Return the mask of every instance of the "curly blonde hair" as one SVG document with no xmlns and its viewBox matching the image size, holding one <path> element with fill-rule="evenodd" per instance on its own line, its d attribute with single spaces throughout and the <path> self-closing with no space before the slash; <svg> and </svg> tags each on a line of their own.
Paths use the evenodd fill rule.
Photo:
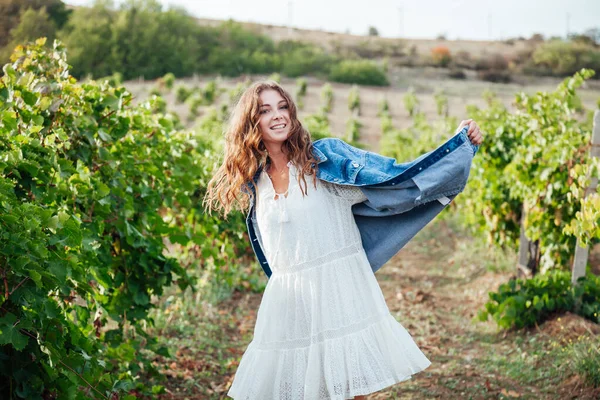
<svg viewBox="0 0 600 400">
<path fill-rule="evenodd" d="M 256 188 L 253 178 L 260 167 L 264 168 L 270 161 L 266 148 L 262 140 L 262 133 L 259 126 L 260 93 L 266 90 L 276 90 L 288 103 L 291 123 L 290 134 L 281 147 L 287 151 L 288 157 L 298 168 L 298 180 L 303 195 L 306 195 L 307 184 L 304 175 L 313 175 L 313 183 L 316 187 L 317 160 L 312 152 L 312 141 L 309 133 L 297 118 L 297 108 L 289 93 L 275 81 L 261 81 L 253 84 L 244 91 L 233 110 L 225 134 L 225 145 L 224 160 L 208 184 L 207 191 L 204 201 L 204 206 L 207 212 L 218 211 L 225 217 L 235 208 L 243 211 L 248 210 L 251 196 L 250 183 Z M 249 189 L 243 191 L 248 195 L 240 196 L 244 188 Z"/>
</svg>

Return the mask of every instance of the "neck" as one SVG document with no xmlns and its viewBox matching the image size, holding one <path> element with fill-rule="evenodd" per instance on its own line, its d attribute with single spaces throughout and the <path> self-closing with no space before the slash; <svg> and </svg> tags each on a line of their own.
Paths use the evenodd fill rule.
<svg viewBox="0 0 600 400">
<path fill-rule="evenodd" d="M 289 161 L 287 153 L 283 151 L 281 146 L 278 145 L 276 146 L 265 144 L 273 167 L 278 171 L 280 171 L 284 169 Z"/>
</svg>

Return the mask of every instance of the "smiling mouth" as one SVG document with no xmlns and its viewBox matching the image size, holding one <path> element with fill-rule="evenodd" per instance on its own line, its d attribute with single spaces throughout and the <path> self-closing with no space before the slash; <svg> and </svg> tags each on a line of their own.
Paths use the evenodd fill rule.
<svg viewBox="0 0 600 400">
<path fill-rule="evenodd" d="M 269 129 L 273 129 L 272 130 L 285 128 L 288 125 L 286 124 L 278 124 L 273 126 Z"/>
</svg>

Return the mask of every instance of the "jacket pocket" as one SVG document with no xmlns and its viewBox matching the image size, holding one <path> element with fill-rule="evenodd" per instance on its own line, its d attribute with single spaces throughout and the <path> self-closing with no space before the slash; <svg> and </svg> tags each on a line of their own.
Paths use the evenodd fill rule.
<svg viewBox="0 0 600 400">
<path fill-rule="evenodd" d="M 343 179 L 341 183 L 354 184 L 356 180 L 358 173 L 364 168 L 365 164 L 364 157 L 360 157 L 356 159 L 348 159 L 344 160 L 342 167 L 342 179 Z"/>
</svg>

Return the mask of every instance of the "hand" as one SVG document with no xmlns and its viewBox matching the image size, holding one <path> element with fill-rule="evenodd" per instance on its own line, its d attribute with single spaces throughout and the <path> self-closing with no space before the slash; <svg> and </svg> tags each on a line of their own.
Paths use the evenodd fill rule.
<svg viewBox="0 0 600 400">
<path fill-rule="evenodd" d="M 457 132 L 461 130 L 463 127 L 468 125 L 469 127 L 467 134 L 473 144 L 480 145 L 483 141 L 483 137 L 478 125 L 471 119 L 461 121 L 459 126 Z"/>
</svg>

